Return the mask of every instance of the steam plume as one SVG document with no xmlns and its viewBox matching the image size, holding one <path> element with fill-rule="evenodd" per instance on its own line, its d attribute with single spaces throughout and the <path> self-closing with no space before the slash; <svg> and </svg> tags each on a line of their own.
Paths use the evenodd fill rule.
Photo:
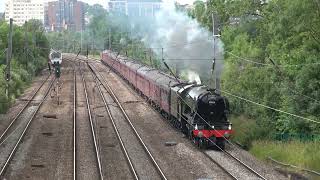
<svg viewBox="0 0 320 180">
<path fill-rule="evenodd" d="M 161 56 L 163 46 L 164 58 L 166 62 L 180 73 L 187 70 L 197 73 L 204 79 L 210 79 L 213 61 L 215 59 L 215 74 L 220 78 L 223 66 L 223 44 L 218 38 L 215 43 L 215 49 L 216 55 L 214 59 L 214 45 L 212 33 L 200 26 L 196 20 L 192 19 L 182 12 L 177 12 L 174 7 L 173 3 L 170 4 L 165 4 L 161 11 L 157 13 L 155 18 L 150 22 L 144 22 L 146 31 L 139 36 L 144 37 L 141 39 L 148 47 L 153 48 L 154 52 L 159 56 Z"/>
</svg>

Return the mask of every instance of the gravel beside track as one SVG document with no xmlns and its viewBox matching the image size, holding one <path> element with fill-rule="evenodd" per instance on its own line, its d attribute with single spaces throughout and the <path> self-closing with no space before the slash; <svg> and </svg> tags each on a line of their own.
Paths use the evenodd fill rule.
<svg viewBox="0 0 320 180">
<path fill-rule="evenodd" d="M 77 179 L 99 179 L 99 175 L 97 163 L 95 154 L 92 134 L 91 132 L 86 100 L 81 74 L 77 73 L 77 112 L 76 127 L 77 133 L 76 138 L 76 167 Z M 77 69 L 78 72 L 80 71 Z"/>
<path fill-rule="evenodd" d="M 47 78 L 49 74 L 48 73 L 47 71 L 43 71 L 40 76 L 36 77 L 31 86 L 27 88 L 24 92 L 16 101 L 10 108 L 6 114 L 0 114 L 0 133 L 1 135 L 11 122 L 11 121 L 21 110 L 28 102 L 28 100 L 31 100 L 31 98 L 34 93 L 41 85 Z"/>
<path fill-rule="evenodd" d="M 236 146 L 228 145 L 229 147 L 227 150 L 227 152 L 237 157 L 242 161 L 246 163 L 247 165 L 251 167 L 257 172 L 267 179 L 273 179 L 282 180 L 289 179 L 277 171 L 270 165 L 268 165 L 255 158 L 255 157 L 248 152 Z"/>
<path fill-rule="evenodd" d="M 5 177 L 9 179 L 70 179 L 72 176 L 72 145 L 71 147 L 72 139 L 72 120 L 70 114 L 72 103 L 71 98 L 73 94 L 69 94 L 72 87 L 72 78 L 71 74 L 67 73 L 69 69 L 66 64 L 62 64 L 66 67 L 62 67 L 62 75 L 60 81 L 62 83 L 61 90 L 60 105 L 57 104 L 56 97 L 51 97 L 53 93 L 52 89 L 46 101 L 43 104 L 24 138 L 23 143 L 21 143 L 16 154 L 13 159 L 6 173 Z M 47 115 L 52 116 L 52 118 L 47 117 Z"/>
<path fill-rule="evenodd" d="M 7 132 L 7 133 L 2 140 L 0 144 L 0 167 L 3 168 L 12 151 L 17 145 L 17 143 L 22 135 L 26 127 L 30 122 L 30 120 L 34 115 L 39 107 L 40 103 L 45 97 L 45 95 L 54 79 L 52 76 L 48 81 L 46 81 L 44 85 L 35 96 L 32 103 L 29 104 L 17 119 L 15 122 Z"/>
<path fill-rule="evenodd" d="M 92 112 L 96 135 L 100 154 L 101 154 L 100 158 L 102 167 L 103 177 L 106 179 L 131 179 L 133 178 L 124 156 L 116 136 L 102 100 L 92 75 L 86 65 L 82 65 L 85 67 L 84 72 L 86 83 L 88 87 L 88 93 L 92 110 Z"/>
<path fill-rule="evenodd" d="M 124 116 L 120 110 L 114 102 L 114 101 L 110 95 L 104 89 L 104 95 L 108 104 L 110 104 L 110 108 L 112 116 L 114 117 L 115 123 L 125 145 L 129 155 L 135 168 L 139 178 L 142 179 L 161 179 L 161 178 L 158 173 L 157 170 L 150 159 L 148 155 L 144 150 L 134 132 L 130 126 L 127 122 Z"/>
<path fill-rule="evenodd" d="M 223 152 L 217 151 L 206 151 L 205 153 L 207 154 L 224 168 L 230 173 L 237 179 L 242 180 L 248 180 L 261 179 L 247 169 L 241 164 Z"/>
</svg>

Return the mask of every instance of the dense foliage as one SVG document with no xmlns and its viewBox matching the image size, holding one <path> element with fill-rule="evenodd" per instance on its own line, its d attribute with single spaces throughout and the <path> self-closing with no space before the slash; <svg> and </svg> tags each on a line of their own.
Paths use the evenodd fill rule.
<svg viewBox="0 0 320 180">
<path fill-rule="evenodd" d="M 210 0 L 206 3 L 199 1 L 195 2 L 195 7 L 187 13 L 196 19 L 205 27 L 212 29 L 211 13 L 219 14 L 221 35 L 225 46 L 225 67 L 223 75 L 223 85 L 222 89 L 228 92 L 277 109 L 298 115 L 320 122 L 320 64 L 319 60 L 320 54 L 320 2 L 315 0 L 273 0 L 269 1 L 251 0 L 226 1 L 222 0 Z M 231 99 L 233 114 L 244 114 L 248 117 L 256 120 L 257 127 L 261 130 L 251 138 L 274 138 L 275 134 L 303 135 L 320 134 L 320 125 L 310 121 L 274 111 L 226 94 Z"/>
<path fill-rule="evenodd" d="M 6 49 L 8 45 L 8 40 L 9 26 L 5 21 L 0 21 L 0 88 L 0 113 L 4 113 L 13 101 L 22 93 L 24 88 L 31 82 L 32 78 L 40 72 L 44 68 L 46 64 L 49 51 L 48 46 L 48 42 L 44 34 L 44 30 L 42 24 L 38 21 L 30 21 L 22 27 L 14 26 L 13 29 L 13 54 L 11 62 L 11 79 L 9 83 L 9 97 L 6 96 L 6 86 L 7 82 L 5 80 L 6 56 Z"/>
</svg>

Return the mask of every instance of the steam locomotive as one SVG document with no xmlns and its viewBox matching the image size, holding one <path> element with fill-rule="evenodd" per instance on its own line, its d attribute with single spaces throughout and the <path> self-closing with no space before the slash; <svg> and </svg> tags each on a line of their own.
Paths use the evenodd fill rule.
<svg viewBox="0 0 320 180">
<path fill-rule="evenodd" d="M 49 58 L 51 65 L 54 69 L 55 75 L 57 78 L 60 78 L 61 72 L 61 66 L 60 68 L 62 61 L 62 53 L 58 51 L 51 49 L 50 51 Z"/>
<path fill-rule="evenodd" d="M 106 50 L 101 53 L 101 61 L 115 71 L 131 85 L 156 108 L 161 112 L 163 116 L 170 120 L 173 124 L 185 134 L 197 145 L 201 148 L 206 148 L 211 146 L 218 147 L 221 149 L 225 149 L 225 141 L 230 138 L 232 131 L 232 125 L 228 120 L 227 116 L 229 112 L 229 104 L 227 99 L 214 91 L 203 85 L 199 85 L 181 80 L 155 69 L 142 65 L 116 53 Z"/>
</svg>

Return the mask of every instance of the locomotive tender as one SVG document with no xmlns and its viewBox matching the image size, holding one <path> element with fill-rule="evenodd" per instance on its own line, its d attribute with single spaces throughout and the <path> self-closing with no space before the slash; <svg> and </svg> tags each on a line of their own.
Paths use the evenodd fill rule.
<svg viewBox="0 0 320 180">
<path fill-rule="evenodd" d="M 227 116 L 229 112 L 229 104 L 227 99 L 204 86 L 186 82 L 175 78 L 156 69 L 151 68 L 128 59 L 127 57 L 117 55 L 117 54 L 107 50 L 106 50 L 101 53 L 101 59 L 103 63 L 107 65 L 119 74 L 155 107 L 178 128 L 191 139 L 201 148 L 205 148 L 209 146 L 213 146 L 217 145 L 219 148 L 224 149 L 226 139 L 228 139 L 232 133 L 231 124 L 228 120 Z"/>
</svg>

